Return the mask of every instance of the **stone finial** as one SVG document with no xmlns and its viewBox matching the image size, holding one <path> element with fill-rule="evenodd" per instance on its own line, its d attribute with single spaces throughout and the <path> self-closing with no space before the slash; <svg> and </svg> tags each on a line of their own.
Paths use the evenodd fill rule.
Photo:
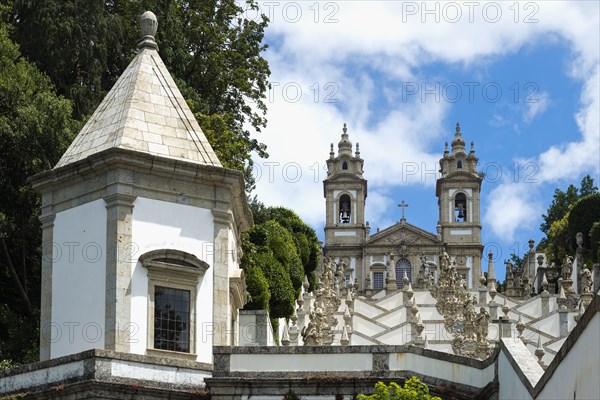
<svg viewBox="0 0 600 400">
<path fill-rule="evenodd" d="M 449 153 L 448 144 L 448 143 L 446 140 L 444 147 L 444 152 L 445 154 Z"/>
<path fill-rule="evenodd" d="M 303 287 L 305 292 L 308 292 L 309 286 L 310 288 L 310 284 L 308 280 L 308 276 L 305 275 L 305 278 L 303 283 Z"/>
<path fill-rule="evenodd" d="M 149 48 L 153 49 L 158 50 L 158 47 L 155 41 L 155 36 L 157 31 L 158 25 L 157 17 L 154 13 L 150 11 L 146 11 L 141 15 L 140 20 L 140 24 L 142 36 L 142 40 L 138 45 L 138 49 Z"/>
<path fill-rule="evenodd" d="M 345 302 L 348 307 L 351 307 L 353 303 L 354 300 L 352 295 L 352 291 L 348 289 L 346 297 Z"/>
<path fill-rule="evenodd" d="M 538 358 L 538 363 L 544 370 L 547 367 L 543 361 L 543 356 L 545 355 L 545 351 L 542 345 L 541 341 L 541 337 L 539 334 L 538 337 L 537 347 L 535 351 L 535 354 Z"/>
<path fill-rule="evenodd" d="M 290 318 L 292 322 L 292 326 L 296 326 L 297 324 L 298 316 L 296 308 L 295 307 L 292 316 Z"/>
<path fill-rule="evenodd" d="M 488 274 L 487 278 L 489 282 L 490 281 L 496 282 L 495 269 L 493 261 L 493 253 L 490 251 L 488 254 Z"/>
<path fill-rule="evenodd" d="M 545 294 L 549 294 L 548 290 L 547 290 L 549 285 L 546 274 L 544 271 L 541 285 L 543 290 L 542 293 Z"/>
<path fill-rule="evenodd" d="M 329 156 L 330 154 L 330 159 L 334 159 L 335 155 L 334 148 L 334 144 L 332 143 L 330 143 L 330 151 Z"/>
<path fill-rule="evenodd" d="M 352 316 L 351 315 L 348 305 L 345 310 L 344 315 L 343 317 L 346 325 L 350 325 Z"/>
<path fill-rule="evenodd" d="M 470 146 L 470 152 L 471 154 L 475 153 L 475 148 L 474 143 L 475 142 L 471 141 Z"/>
<path fill-rule="evenodd" d="M 343 133 L 346 134 L 347 132 L 347 125 L 345 122 L 343 125 Z"/>
<path fill-rule="evenodd" d="M 303 297 L 303 293 L 300 293 L 296 301 L 299 309 L 302 309 L 304 302 L 305 302 Z"/>
<path fill-rule="evenodd" d="M 527 344 L 527 340 L 526 339 L 523 335 L 524 327 L 525 329 L 525 324 L 523 321 L 522 315 L 520 314 L 519 313 L 519 318 L 517 322 L 516 326 L 518 333 L 519 333 L 518 338 L 520 338 L 524 344 Z"/>
<path fill-rule="evenodd" d="M 346 346 L 350 344 L 350 341 L 348 335 L 348 331 L 347 326 L 344 326 L 342 330 L 341 339 L 340 338 L 340 343 L 342 346 Z"/>
<path fill-rule="evenodd" d="M 287 324 L 285 324 L 283 330 L 281 342 L 283 346 L 288 346 L 290 345 L 289 328 Z"/>
<path fill-rule="evenodd" d="M 502 307 L 502 311 L 503 311 L 505 317 L 508 318 L 508 315 L 510 308 L 508 304 L 508 301 L 506 296 L 504 299 L 504 303 Z"/>
<path fill-rule="evenodd" d="M 414 293 L 411 282 L 409 280 L 408 285 L 406 291 L 410 299 L 411 298 L 412 298 Z"/>
<path fill-rule="evenodd" d="M 495 303 L 495 299 L 497 292 L 495 282 L 491 281 L 493 282 L 490 282 L 489 292 L 491 300 L 490 299 L 490 303 Z"/>
<path fill-rule="evenodd" d="M 411 311 L 413 320 L 417 320 L 417 315 L 421 316 L 420 315 L 417 303 L 415 298 L 411 305 L 410 310 Z"/>
<path fill-rule="evenodd" d="M 417 332 L 417 337 L 419 337 L 420 338 L 425 326 L 422 320 L 420 313 L 419 313 L 415 327 Z"/>
<path fill-rule="evenodd" d="M 559 307 L 559 310 L 562 310 L 567 308 L 567 299 L 565 293 L 564 288 L 561 284 L 560 288 L 559 295 L 557 299 L 557 303 Z"/>
<path fill-rule="evenodd" d="M 428 339 L 427 335 L 425 335 L 424 344 L 424 349 L 428 349 L 430 348 Z"/>
<path fill-rule="evenodd" d="M 482 270 L 479 280 L 481 289 L 482 288 L 484 288 L 486 283 L 486 279 L 483 273 L 483 271 Z"/>
<path fill-rule="evenodd" d="M 356 143 L 356 147 L 355 156 L 357 157 L 361 156 L 360 155 L 359 143 Z"/>
</svg>

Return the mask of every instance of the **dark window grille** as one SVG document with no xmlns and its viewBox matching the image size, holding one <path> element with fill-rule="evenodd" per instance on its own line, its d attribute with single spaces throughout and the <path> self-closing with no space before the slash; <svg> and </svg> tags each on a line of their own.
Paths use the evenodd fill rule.
<svg viewBox="0 0 600 400">
<path fill-rule="evenodd" d="M 373 275 L 373 286 L 375 290 L 378 290 L 383 289 L 383 280 L 384 282 L 383 276 L 383 272 L 374 272 Z"/>
<path fill-rule="evenodd" d="M 396 280 L 397 288 L 402 288 L 404 284 L 403 282 L 404 272 L 406 271 L 408 279 L 412 282 L 412 268 L 411 264 L 408 260 L 403 258 L 398 261 L 395 266 Z"/>
<path fill-rule="evenodd" d="M 154 296 L 154 348 L 158 349 L 190 353 L 190 291 L 156 286 Z"/>
</svg>

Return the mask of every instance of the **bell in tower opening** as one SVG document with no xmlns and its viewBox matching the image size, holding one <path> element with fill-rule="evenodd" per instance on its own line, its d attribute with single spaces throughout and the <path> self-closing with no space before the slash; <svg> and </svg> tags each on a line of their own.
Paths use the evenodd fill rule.
<svg viewBox="0 0 600 400">
<path fill-rule="evenodd" d="M 455 198 L 455 218 L 456 222 L 466 222 L 467 220 L 466 209 L 466 197 L 464 193 L 458 193 Z"/>
<path fill-rule="evenodd" d="M 340 197 L 339 205 L 340 207 L 340 222 L 343 223 L 350 223 L 351 219 L 351 204 L 350 197 L 346 194 L 345 194 Z"/>
</svg>

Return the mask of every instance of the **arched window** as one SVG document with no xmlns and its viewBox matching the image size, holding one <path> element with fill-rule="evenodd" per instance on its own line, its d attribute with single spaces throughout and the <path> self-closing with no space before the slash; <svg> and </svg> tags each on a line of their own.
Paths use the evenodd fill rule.
<svg viewBox="0 0 600 400">
<path fill-rule="evenodd" d="M 410 262 L 408 259 L 402 258 L 397 262 L 395 267 L 396 279 L 397 288 L 402 288 L 404 284 L 403 282 L 404 272 L 406 272 L 408 278 L 412 283 L 412 267 Z"/>
<path fill-rule="evenodd" d="M 466 208 L 467 202 L 466 195 L 463 193 L 458 193 L 455 197 L 455 222 L 467 222 L 467 206 Z"/>
<path fill-rule="evenodd" d="M 147 340 L 148 346 L 148 354 L 164 356 L 165 353 L 151 353 L 155 350 L 172 351 L 182 353 L 192 353 L 196 352 L 195 343 L 195 317 L 197 290 L 197 285 L 209 267 L 209 265 L 192 254 L 173 249 L 158 249 L 146 253 L 140 256 L 139 261 L 147 269 L 148 279 L 148 293 L 149 311 Z"/>
<path fill-rule="evenodd" d="M 350 223 L 351 219 L 351 200 L 349 195 L 345 194 L 344 194 L 340 197 L 339 204 L 339 208 L 340 212 L 339 217 L 340 223 Z"/>
<path fill-rule="evenodd" d="M 463 164 L 462 160 L 458 160 L 457 163 L 457 167 L 458 169 L 462 169 L 463 168 Z"/>
<path fill-rule="evenodd" d="M 343 161 L 342 166 L 342 170 L 348 170 L 348 165 L 347 161 Z"/>
</svg>

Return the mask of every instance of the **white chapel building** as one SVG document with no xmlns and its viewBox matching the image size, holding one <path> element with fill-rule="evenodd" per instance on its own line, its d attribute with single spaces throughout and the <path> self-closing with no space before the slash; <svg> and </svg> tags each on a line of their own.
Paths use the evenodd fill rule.
<svg viewBox="0 0 600 400">
<path fill-rule="evenodd" d="M 33 178 L 32 183 L 42 198 L 44 258 L 42 268 L 41 361 L 93 349 L 104 349 L 133 354 L 183 358 L 211 364 L 213 345 L 235 345 L 238 310 L 245 304 L 245 287 L 242 271 L 239 267 L 240 234 L 252 225 L 252 217 L 245 197 L 242 173 L 222 166 L 161 59 L 154 37 L 158 24 L 153 14 L 146 12 L 142 18 L 143 39 L 138 46 L 138 53 L 54 168 Z"/>
</svg>

